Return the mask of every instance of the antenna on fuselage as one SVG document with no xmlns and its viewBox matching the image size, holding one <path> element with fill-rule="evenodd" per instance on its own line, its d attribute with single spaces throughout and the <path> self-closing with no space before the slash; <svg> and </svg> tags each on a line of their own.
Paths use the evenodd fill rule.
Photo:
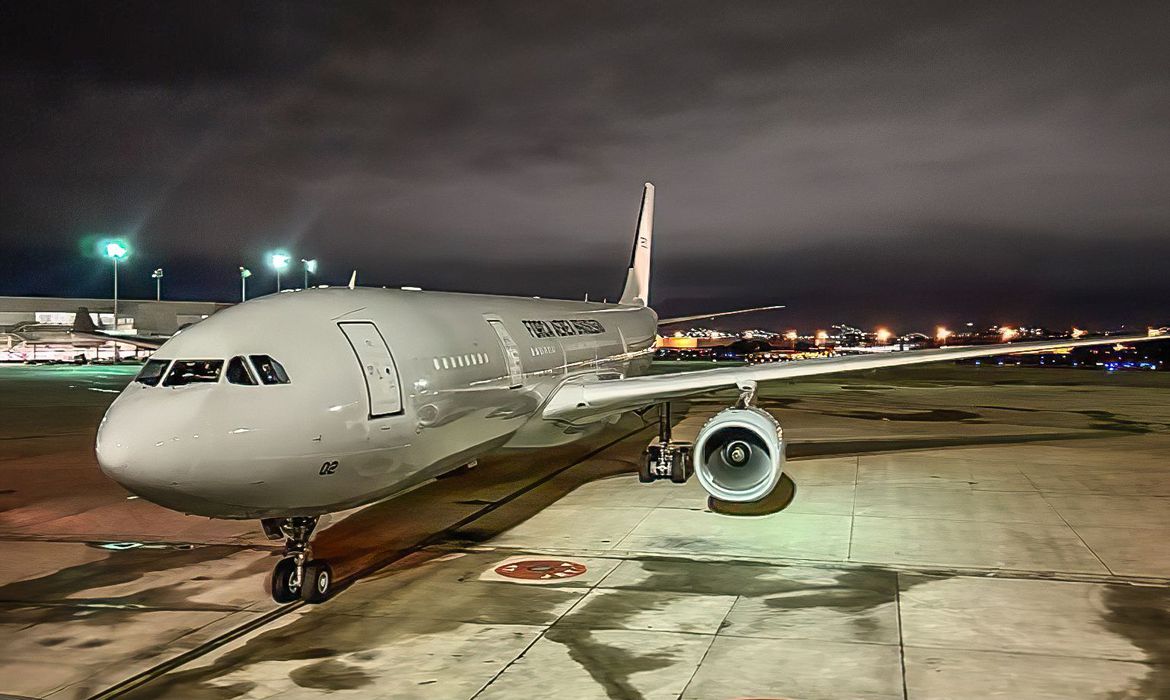
<svg viewBox="0 0 1170 700">
<path fill-rule="evenodd" d="M 357 272 L 356 270 L 353 270 L 350 279 L 348 283 L 348 288 L 352 290 L 355 289 Z"/>
</svg>

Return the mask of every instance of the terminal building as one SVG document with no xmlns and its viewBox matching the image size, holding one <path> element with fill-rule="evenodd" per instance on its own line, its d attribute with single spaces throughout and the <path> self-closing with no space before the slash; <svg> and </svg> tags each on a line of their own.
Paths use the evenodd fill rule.
<svg viewBox="0 0 1170 700">
<path fill-rule="evenodd" d="M 94 324 L 101 329 L 136 335 L 169 336 L 181 328 L 201 320 L 231 304 L 216 302 L 118 299 L 118 319 L 114 319 L 114 304 L 112 299 L 39 297 L 0 297 L 0 361 L 71 360 L 83 355 L 87 360 L 114 356 L 113 343 L 75 337 L 71 333 L 78 312 L 89 313 Z M 133 353 L 132 346 L 119 349 Z"/>
</svg>

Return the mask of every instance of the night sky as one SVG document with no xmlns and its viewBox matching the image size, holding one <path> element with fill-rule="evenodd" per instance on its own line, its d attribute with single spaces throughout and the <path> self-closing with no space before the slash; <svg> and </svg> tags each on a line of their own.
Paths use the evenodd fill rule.
<svg viewBox="0 0 1170 700">
<path fill-rule="evenodd" d="M 274 247 L 321 260 L 320 282 L 342 284 L 356 267 L 361 284 L 577 298 L 619 294 L 643 181 L 658 186 L 653 303 L 666 316 L 778 302 L 791 308 L 749 322 L 782 327 L 839 322 L 925 327 L 938 323 L 1146 324 L 1170 322 L 1170 3 L 974 2 L 698 2 L 356 3 L 150 2 L 3 3 L 0 17 L 0 295 L 109 295 L 110 263 L 93 257 L 93 237 L 108 233 L 130 239 L 135 255 L 123 268 L 124 296 L 153 297 L 152 269 L 165 267 L 164 296 L 232 300 L 238 293 L 237 266 L 251 266 L 256 293 L 275 286 L 262 255 Z"/>
</svg>

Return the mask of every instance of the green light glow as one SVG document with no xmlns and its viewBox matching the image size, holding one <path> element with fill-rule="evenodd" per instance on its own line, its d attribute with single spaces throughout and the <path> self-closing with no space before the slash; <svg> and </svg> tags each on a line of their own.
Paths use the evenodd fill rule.
<svg viewBox="0 0 1170 700">
<path fill-rule="evenodd" d="M 122 241 L 115 240 L 104 243 L 104 253 L 106 257 L 119 260 L 124 259 L 129 255 L 129 249 Z"/>
</svg>

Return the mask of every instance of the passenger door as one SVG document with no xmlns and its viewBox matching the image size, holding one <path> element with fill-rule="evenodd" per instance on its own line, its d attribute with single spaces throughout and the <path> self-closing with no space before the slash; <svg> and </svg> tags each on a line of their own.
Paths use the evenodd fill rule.
<svg viewBox="0 0 1170 700">
<path fill-rule="evenodd" d="M 394 360 L 384 339 L 374 324 L 370 322 L 343 322 L 338 324 L 353 349 L 364 376 L 369 400 L 369 412 L 371 418 L 402 412 L 402 399 L 398 372 Z"/>
<path fill-rule="evenodd" d="M 495 319 L 488 319 L 489 324 L 495 332 L 499 340 L 509 375 L 509 383 L 511 388 L 521 387 L 523 381 L 523 372 L 520 352 L 517 344 L 507 331 L 502 322 Z"/>
</svg>

